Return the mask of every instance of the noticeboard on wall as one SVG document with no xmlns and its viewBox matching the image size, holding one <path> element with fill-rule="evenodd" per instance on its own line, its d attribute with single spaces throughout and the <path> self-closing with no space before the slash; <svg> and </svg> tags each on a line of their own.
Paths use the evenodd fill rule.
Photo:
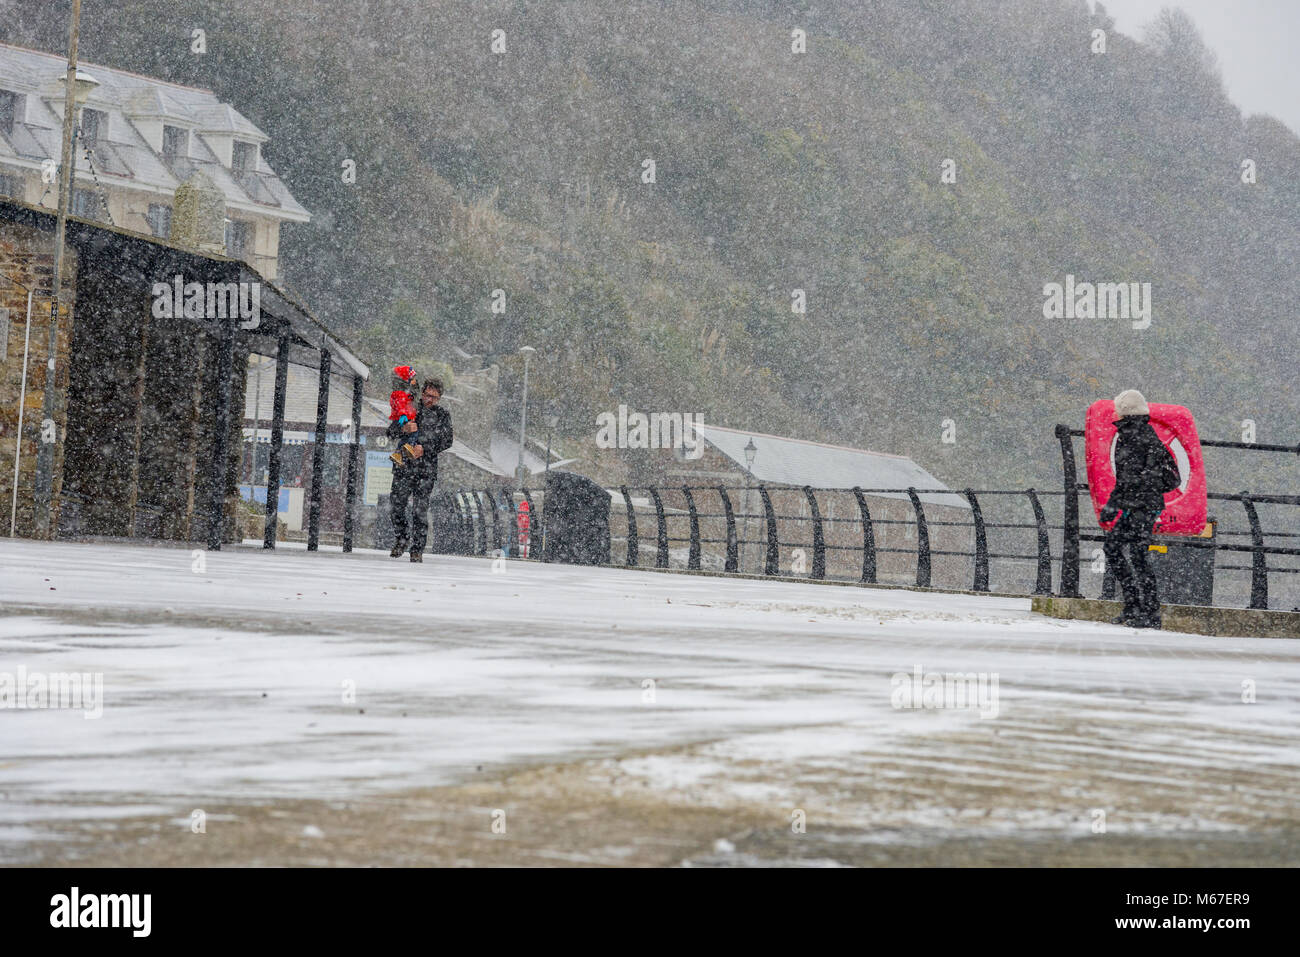
<svg viewBox="0 0 1300 957">
<path fill-rule="evenodd" d="M 389 452 L 367 450 L 365 454 L 365 476 L 363 502 L 367 505 L 378 505 L 378 496 L 390 494 L 392 482 L 392 461 L 389 457 Z"/>
</svg>

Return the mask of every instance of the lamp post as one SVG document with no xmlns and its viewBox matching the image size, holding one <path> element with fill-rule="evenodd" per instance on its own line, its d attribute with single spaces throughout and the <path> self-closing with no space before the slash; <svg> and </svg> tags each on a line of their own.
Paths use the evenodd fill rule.
<svg viewBox="0 0 1300 957">
<path fill-rule="evenodd" d="M 548 430 L 544 474 L 543 489 L 547 487 L 546 480 L 549 476 L 552 433 L 558 423 L 558 416 L 552 413 L 546 415 L 544 420 Z M 546 555 L 546 543 L 547 525 L 543 521 L 542 530 L 542 545 L 543 555 Z"/>
<path fill-rule="evenodd" d="M 749 486 L 753 484 L 752 466 L 756 456 L 757 448 L 751 436 L 744 450 Z M 745 502 L 745 514 L 744 531 L 742 537 L 747 540 L 750 516 L 749 495 L 750 489 L 746 487 Z M 742 543 L 742 557 L 740 568 L 743 573 L 745 568 L 744 555 L 746 546 Z"/>
<path fill-rule="evenodd" d="M 528 387 L 528 367 L 531 356 L 536 350 L 530 346 L 525 346 L 520 349 L 520 353 L 524 356 L 524 373 L 519 444 L 516 472 L 516 480 L 521 489 L 524 482 L 524 447 L 526 431 Z"/>
<path fill-rule="evenodd" d="M 57 438 L 54 423 L 56 364 L 55 359 L 58 349 L 59 304 L 64 256 L 66 222 L 75 178 L 75 133 L 77 125 L 77 103 L 82 93 L 87 94 L 99 84 L 95 79 L 77 69 L 81 0 L 73 0 L 69 33 L 69 49 L 66 75 L 63 79 L 64 99 L 61 160 L 54 246 L 51 305 L 41 423 L 41 441 L 38 448 L 34 489 L 34 507 L 35 531 L 38 537 L 53 537 L 51 522 L 54 450 Z"/>
<path fill-rule="evenodd" d="M 5 277 L 11 283 L 27 292 L 27 299 L 21 381 L 17 411 L 17 419 L 15 431 L 14 470 L 12 483 L 10 537 L 16 537 L 16 513 L 23 421 L 24 416 L 28 358 L 29 354 L 32 311 L 34 290 L 15 280 Z"/>
</svg>

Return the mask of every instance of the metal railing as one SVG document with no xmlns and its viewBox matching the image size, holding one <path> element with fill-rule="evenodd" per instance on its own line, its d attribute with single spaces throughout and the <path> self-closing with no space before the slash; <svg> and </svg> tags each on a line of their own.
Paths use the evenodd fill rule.
<svg viewBox="0 0 1300 957">
<path fill-rule="evenodd" d="M 627 530 L 620 536 L 611 534 L 612 544 L 622 543 L 622 562 L 615 550 L 611 562 L 629 567 L 643 567 L 643 534 L 652 535 L 653 568 L 672 568 L 672 545 L 686 546 L 684 568 L 699 571 L 710 554 L 721 571 L 742 572 L 742 549 L 757 545 L 762 576 L 852 580 L 880 584 L 883 555 L 909 555 L 915 559 L 908 579 L 921 587 L 933 586 L 936 559 L 948 557 L 971 560 L 969 585 L 948 580 L 946 586 L 990 592 L 990 568 L 993 561 L 1027 562 L 1034 566 L 1033 594 L 1052 594 L 1052 564 L 1061 560 L 1052 554 L 1050 533 L 1063 527 L 1048 524 L 1040 498 L 1063 494 L 1031 489 L 961 490 L 914 488 L 867 488 L 837 489 L 759 484 L 748 486 L 703 485 L 620 487 Z M 436 494 L 432 505 L 443 510 L 441 521 L 435 514 L 435 541 L 442 530 L 440 550 L 464 554 L 520 554 L 517 502 L 528 501 L 533 556 L 545 532 L 543 515 L 534 507 L 532 489 L 501 488 L 449 490 Z M 980 497 L 1022 496 L 1033 515 L 1033 522 L 988 522 Z M 990 530 L 1032 530 L 1034 548 L 1029 554 L 999 551 L 990 546 Z M 974 539 L 969 550 L 935 547 L 934 529 L 967 529 Z M 970 520 L 954 521 L 929 515 L 921 496 L 942 496 L 962 504 L 931 503 L 933 508 L 969 510 Z M 782 572 L 781 549 L 801 549 L 809 559 L 807 576 Z M 825 514 L 822 505 L 826 497 L 839 495 L 854 503 L 852 518 Z M 830 573 L 827 559 L 835 553 L 855 553 L 853 576 Z M 916 545 L 892 546 L 879 541 L 882 532 L 902 525 Z M 873 516 L 872 510 L 888 504 L 886 497 L 906 502 L 907 518 Z M 774 498 L 800 496 L 807 511 L 803 515 L 779 512 Z M 832 539 L 829 531 L 847 525 L 857 526 L 853 545 Z M 737 494 L 758 499 L 760 512 L 738 511 L 732 497 Z M 752 519 L 759 523 L 761 537 L 747 538 L 740 529 Z M 703 495 L 715 496 L 721 512 L 702 511 Z M 803 526 L 808 534 L 798 539 L 788 537 L 792 526 Z M 646 505 L 639 515 L 635 495 L 644 492 Z M 667 496 L 680 496 L 681 507 L 664 504 Z M 704 534 L 705 522 L 717 523 L 714 535 Z M 619 509 L 611 498 L 611 520 Z"/>
<path fill-rule="evenodd" d="M 912 585 L 979 592 L 1080 596 L 1081 543 L 1104 541 L 1101 529 L 1082 529 L 1078 501 L 1089 485 L 1078 481 L 1072 440 L 1083 432 L 1058 425 L 1064 480 L 1062 489 L 830 488 L 760 484 L 746 485 L 621 486 L 610 498 L 610 563 L 630 567 L 705 569 L 765 576 Z M 529 548 L 527 557 L 541 558 L 546 518 L 535 506 L 533 489 L 494 488 L 443 490 L 434 495 L 434 548 L 460 554 L 521 554 L 521 544 Z M 1271 575 L 1295 575 L 1299 569 L 1269 559 L 1300 556 L 1300 546 L 1272 544 L 1273 539 L 1300 541 L 1300 495 L 1210 492 L 1210 501 L 1240 504 L 1248 527 L 1221 529 L 1213 539 L 1177 538 L 1178 547 L 1215 550 L 1216 572 L 1250 572 L 1249 608 L 1269 608 Z M 1261 505 L 1292 508 L 1281 528 L 1265 528 L 1258 512 Z M 1203 441 L 1202 446 L 1296 453 L 1292 447 Z M 528 502 L 530 541 L 521 541 L 518 504 Z M 1218 563 L 1219 556 L 1251 555 L 1250 565 Z M 1101 582 L 1102 598 L 1114 590 L 1109 573 Z M 751 520 L 758 525 L 758 537 L 748 537 Z M 615 533 L 622 512 L 623 532 Z M 904 542 L 894 541 L 901 527 Z M 757 560 L 746 560 L 753 547 Z"/>
</svg>

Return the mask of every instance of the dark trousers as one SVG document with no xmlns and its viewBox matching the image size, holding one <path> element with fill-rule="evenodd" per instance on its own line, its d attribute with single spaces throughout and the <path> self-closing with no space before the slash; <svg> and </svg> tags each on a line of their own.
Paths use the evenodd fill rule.
<svg viewBox="0 0 1300 957">
<path fill-rule="evenodd" d="M 1153 529 L 1158 513 L 1150 511 L 1126 509 L 1106 536 L 1103 547 L 1106 561 L 1122 590 L 1125 616 L 1151 618 L 1159 614 L 1160 606 L 1156 579 L 1147 557 Z"/>
<path fill-rule="evenodd" d="M 393 478 L 390 496 L 391 519 L 396 539 L 400 542 L 409 543 L 412 551 L 423 552 L 426 544 L 428 521 L 429 499 L 436 480 L 436 473 L 407 465 L 393 468 Z M 412 504 L 414 513 L 408 534 L 408 501 Z"/>
</svg>

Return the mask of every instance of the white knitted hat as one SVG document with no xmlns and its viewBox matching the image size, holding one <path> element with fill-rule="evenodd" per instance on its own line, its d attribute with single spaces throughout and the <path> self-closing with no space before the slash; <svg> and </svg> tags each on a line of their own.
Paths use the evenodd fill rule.
<svg viewBox="0 0 1300 957">
<path fill-rule="evenodd" d="M 1149 406 L 1144 396 L 1138 390 L 1130 389 L 1120 393 L 1114 400 L 1115 413 L 1118 418 L 1150 414 Z"/>
</svg>

